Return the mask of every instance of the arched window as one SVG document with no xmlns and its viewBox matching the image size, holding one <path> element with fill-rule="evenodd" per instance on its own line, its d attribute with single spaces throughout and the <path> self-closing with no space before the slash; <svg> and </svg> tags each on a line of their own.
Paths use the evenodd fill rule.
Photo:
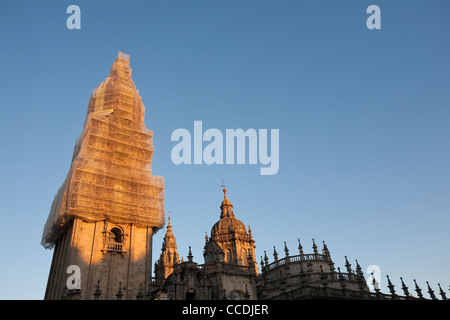
<svg viewBox="0 0 450 320">
<path fill-rule="evenodd" d="M 106 250 L 109 251 L 119 252 L 123 252 L 123 246 L 124 238 L 122 229 L 118 227 L 113 227 L 109 232 Z"/>
<path fill-rule="evenodd" d="M 123 235 L 122 230 L 116 227 L 115 227 L 110 230 L 109 238 L 109 242 L 123 243 Z"/>
</svg>

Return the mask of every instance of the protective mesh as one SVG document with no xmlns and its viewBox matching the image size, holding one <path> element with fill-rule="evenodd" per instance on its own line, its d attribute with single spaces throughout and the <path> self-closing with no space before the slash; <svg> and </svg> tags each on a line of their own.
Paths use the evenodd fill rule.
<svg viewBox="0 0 450 320">
<path fill-rule="evenodd" d="M 46 248 L 52 248 L 58 239 L 65 226 L 74 216 L 90 221 L 108 220 L 114 223 L 133 223 L 138 226 L 162 228 L 164 224 L 164 178 L 151 175 L 153 150 L 152 131 L 147 129 L 144 123 L 145 108 L 131 78 L 131 70 L 128 56 L 120 51 L 111 68 L 109 76 L 94 90 L 89 102 L 87 115 L 83 130 L 75 145 L 71 167 L 65 180 L 54 198 L 48 218 L 44 228 L 41 243 Z"/>
</svg>

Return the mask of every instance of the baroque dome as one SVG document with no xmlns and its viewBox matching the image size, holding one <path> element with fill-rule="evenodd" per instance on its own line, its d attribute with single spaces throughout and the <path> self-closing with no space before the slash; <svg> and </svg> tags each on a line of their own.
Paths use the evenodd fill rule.
<svg viewBox="0 0 450 320">
<path fill-rule="evenodd" d="M 228 234 L 232 232 L 235 232 L 247 235 L 247 232 L 244 224 L 239 220 L 235 218 L 228 217 L 224 217 L 214 224 L 211 230 L 211 235 L 219 235 Z"/>
<path fill-rule="evenodd" d="M 224 199 L 220 205 L 221 211 L 220 220 L 214 224 L 211 230 L 211 236 L 225 235 L 231 233 L 238 233 L 247 235 L 247 231 L 244 224 L 239 220 L 235 218 L 233 210 L 233 206 L 227 198 L 226 193 L 226 189 L 224 189 Z"/>
</svg>

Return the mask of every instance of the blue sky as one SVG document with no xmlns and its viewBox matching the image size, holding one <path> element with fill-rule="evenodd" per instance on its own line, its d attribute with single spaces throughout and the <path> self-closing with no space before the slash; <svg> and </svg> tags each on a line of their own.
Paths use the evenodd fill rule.
<svg viewBox="0 0 450 320">
<path fill-rule="evenodd" d="M 220 186 L 225 180 L 236 217 L 252 228 L 258 260 L 267 251 L 272 262 L 273 245 L 282 256 L 285 240 L 292 254 L 297 253 L 297 237 L 301 238 L 305 250 L 312 251 L 312 237 L 319 244 L 326 242 L 337 266 L 344 267 L 346 254 L 352 264 L 356 258 L 364 269 L 370 265 L 380 265 L 383 291 L 387 292 L 386 273 L 400 291 L 400 276 L 413 289 L 413 278 L 425 290 L 427 280 L 436 291 L 438 282 L 448 290 L 450 283 L 450 196 L 450 41 L 450 3 L 446 1 L 222 1 L 2 1 L 0 5 L 0 86 L 2 90 L 0 127 L 0 212 L 3 228 L 0 238 L 3 247 L 0 267 L 1 281 L 0 299 L 43 299 L 53 251 L 40 247 L 41 235 L 53 198 L 68 172 L 75 141 L 82 130 L 89 98 L 93 89 L 105 79 L 119 49 L 130 54 L 134 80 L 146 107 L 146 124 L 154 133 L 153 174 L 165 177 L 165 209 L 170 212 L 180 255 L 186 257 L 190 245 L 196 262 L 201 263 L 205 232 L 218 220 L 223 196 Z M 170 140 L 171 133 L 179 127 L 193 131 L 194 120 L 202 120 L 204 129 L 280 129 L 280 170 L 275 176 L 260 176 L 260 165 L 174 165 L 169 154 L 175 143 Z M 381 9 L 381 30 L 370 30 L 366 28 L 367 6 L 377 4 Z M 81 30 L 68 30 L 66 9 L 71 3 L 81 7 Z M 154 259 L 159 256 L 164 229 L 154 237 Z"/>
</svg>

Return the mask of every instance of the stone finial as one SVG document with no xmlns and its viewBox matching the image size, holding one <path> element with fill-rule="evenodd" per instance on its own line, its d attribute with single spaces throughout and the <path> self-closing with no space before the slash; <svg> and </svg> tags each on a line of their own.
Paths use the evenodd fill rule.
<svg viewBox="0 0 450 320">
<path fill-rule="evenodd" d="M 346 255 L 345 257 L 345 261 L 346 261 L 345 265 L 348 273 L 352 273 L 351 265 L 348 260 Z"/>
<path fill-rule="evenodd" d="M 302 245 L 301 244 L 299 237 L 298 239 L 298 243 L 299 243 L 298 247 L 300 255 L 303 255 L 304 254 Z"/>
<path fill-rule="evenodd" d="M 193 262 L 193 256 L 191 250 L 191 246 L 189 246 L 188 260 L 189 262 Z"/>
<path fill-rule="evenodd" d="M 140 283 L 139 287 L 139 291 L 137 295 L 136 296 L 136 300 L 143 300 L 144 298 L 144 293 L 142 287 L 142 283 Z"/>
<path fill-rule="evenodd" d="M 423 299 L 423 296 L 422 291 L 418 285 L 415 279 L 413 279 L 413 280 L 415 284 L 415 290 L 417 293 L 420 299 Z"/>
<path fill-rule="evenodd" d="M 440 296 L 441 295 L 443 300 L 447 300 L 446 294 L 445 293 L 441 287 L 439 283 L 438 284 L 440 292 Z"/>
<path fill-rule="evenodd" d="M 356 263 L 356 274 L 360 277 L 364 277 L 364 272 L 363 274 L 362 269 L 360 265 L 359 264 L 357 259 L 355 259 Z"/>
<path fill-rule="evenodd" d="M 100 288 L 100 280 L 98 280 L 97 284 L 96 289 L 93 295 L 94 295 L 94 300 L 100 300 L 100 299 L 102 292 Z"/>
<path fill-rule="evenodd" d="M 286 242 L 284 242 L 284 249 L 286 258 L 288 255 L 289 257 L 289 250 L 288 250 Z"/>
<path fill-rule="evenodd" d="M 123 292 L 121 288 L 121 282 L 119 282 L 119 288 L 117 293 L 116 294 L 117 300 L 122 300 L 123 294 Z"/>
<path fill-rule="evenodd" d="M 316 244 L 314 238 L 312 239 L 313 243 L 313 247 L 312 247 L 315 254 L 318 254 L 318 249 Z"/>
<path fill-rule="evenodd" d="M 402 285 L 402 289 L 404 293 L 404 294 L 406 297 L 410 297 L 410 294 L 408 288 L 405 284 L 402 277 L 400 277 L 400 278 Z"/>
<path fill-rule="evenodd" d="M 428 289 L 428 292 L 432 300 L 437 300 L 436 296 L 435 296 L 434 292 L 431 288 L 428 282 L 429 281 L 426 281 Z"/>
<path fill-rule="evenodd" d="M 275 261 L 278 260 L 278 256 L 275 246 L 273 246 L 274 250 L 273 254 Z"/>
<path fill-rule="evenodd" d="M 389 276 L 387 275 L 386 275 L 388 282 L 388 286 L 387 286 L 389 289 L 392 296 L 396 296 L 396 293 L 394 287 L 395 287 L 390 280 Z"/>
<path fill-rule="evenodd" d="M 330 254 L 330 253 L 326 244 L 324 240 L 323 243 L 323 247 L 322 251 L 324 255 L 329 256 Z"/>
</svg>

